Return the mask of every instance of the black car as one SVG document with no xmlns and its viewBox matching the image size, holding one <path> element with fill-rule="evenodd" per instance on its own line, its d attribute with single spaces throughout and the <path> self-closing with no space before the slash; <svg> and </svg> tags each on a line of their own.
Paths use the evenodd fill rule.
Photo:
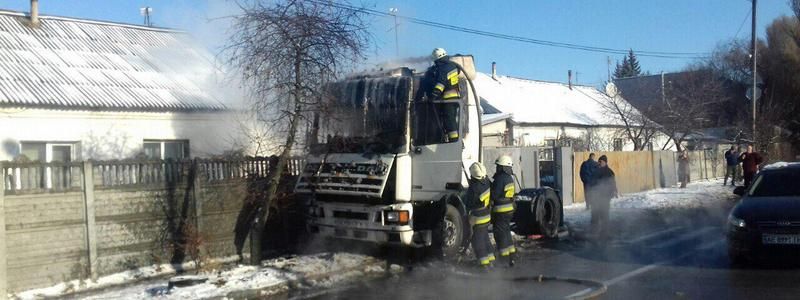
<svg viewBox="0 0 800 300">
<path fill-rule="evenodd" d="M 742 195 L 742 199 L 732 210 L 728 219 L 728 251 L 732 262 L 739 263 L 748 260 L 756 255 L 785 250 L 795 250 L 800 249 L 800 163 L 777 163 L 766 167 L 757 175 L 749 189 L 739 189 L 736 193 Z"/>
</svg>

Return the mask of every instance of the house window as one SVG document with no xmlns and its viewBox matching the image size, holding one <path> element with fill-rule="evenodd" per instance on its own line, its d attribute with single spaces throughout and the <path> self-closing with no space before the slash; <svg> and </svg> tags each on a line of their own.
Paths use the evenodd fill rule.
<svg viewBox="0 0 800 300">
<path fill-rule="evenodd" d="M 143 144 L 143 149 L 145 156 L 149 159 L 172 159 L 179 160 L 189 158 L 189 140 L 145 140 Z"/>
<path fill-rule="evenodd" d="M 556 143 L 556 139 L 545 139 L 544 142 L 543 147 L 555 147 Z"/>
<path fill-rule="evenodd" d="M 613 141 L 613 151 L 622 151 L 623 147 L 623 140 L 619 138 L 615 138 Z"/>
<path fill-rule="evenodd" d="M 20 142 L 20 154 L 24 156 L 31 161 L 50 162 L 71 162 L 77 160 L 77 143 L 73 142 Z"/>
</svg>

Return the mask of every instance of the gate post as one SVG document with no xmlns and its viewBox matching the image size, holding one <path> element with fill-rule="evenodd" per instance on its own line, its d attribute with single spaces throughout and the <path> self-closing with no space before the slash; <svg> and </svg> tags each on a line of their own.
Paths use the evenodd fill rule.
<svg viewBox="0 0 800 300">
<path fill-rule="evenodd" d="M 7 284 L 8 280 L 7 273 L 7 246 L 5 214 L 5 206 L 4 197 L 5 191 L 6 171 L 3 166 L 2 162 L 0 162 L 0 299 L 3 300 L 7 299 Z"/>
</svg>

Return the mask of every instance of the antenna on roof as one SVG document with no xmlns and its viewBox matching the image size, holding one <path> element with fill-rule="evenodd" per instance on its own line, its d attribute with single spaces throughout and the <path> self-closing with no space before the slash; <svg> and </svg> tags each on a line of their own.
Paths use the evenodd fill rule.
<svg viewBox="0 0 800 300">
<path fill-rule="evenodd" d="M 143 7 L 141 8 L 140 9 L 140 13 L 144 18 L 144 25 L 152 28 L 151 15 L 153 11 L 152 7 Z"/>
</svg>

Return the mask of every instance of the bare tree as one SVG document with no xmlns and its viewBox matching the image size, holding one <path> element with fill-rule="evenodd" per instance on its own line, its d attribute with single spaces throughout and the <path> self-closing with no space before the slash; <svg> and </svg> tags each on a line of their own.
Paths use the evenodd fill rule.
<svg viewBox="0 0 800 300">
<path fill-rule="evenodd" d="M 601 106 L 605 115 L 612 120 L 620 122 L 622 126 L 617 134 L 630 140 L 634 147 L 634 151 L 640 151 L 645 150 L 647 145 L 652 143 L 654 138 L 658 132 L 659 125 L 646 116 L 623 98 L 617 91 L 616 88 L 607 88 L 607 96 L 602 99 L 595 99 Z"/>
<path fill-rule="evenodd" d="M 711 69 L 704 65 L 691 67 L 686 71 L 681 73 L 675 78 L 666 84 L 664 88 L 664 97 L 661 103 L 651 106 L 652 113 L 650 114 L 657 123 L 661 125 L 666 134 L 671 138 L 678 151 L 682 150 L 682 144 L 688 136 L 713 123 L 710 118 L 710 111 L 717 109 L 729 100 L 729 96 L 724 86 L 723 80 L 716 75 Z"/>
<path fill-rule="evenodd" d="M 794 13 L 798 20 L 800 20 L 800 0 L 789 0 L 789 3 Z"/>
<path fill-rule="evenodd" d="M 359 11 L 341 8 L 332 1 L 279 0 L 275 1 L 255 1 L 251 3 L 239 3 L 243 13 L 234 20 L 235 31 L 225 52 L 228 63 L 239 70 L 254 99 L 251 104 L 260 121 L 268 123 L 274 132 L 279 132 L 284 141 L 280 146 L 278 165 L 267 177 L 268 187 L 258 214 L 255 234 L 262 233 L 277 191 L 281 176 L 298 140 L 298 132 L 303 122 L 307 122 L 318 108 L 325 84 L 335 79 L 340 72 L 364 58 L 364 52 L 369 42 L 368 27 Z M 261 259 L 260 236 L 250 236 L 254 244 L 251 262 L 259 263 Z"/>
</svg>

